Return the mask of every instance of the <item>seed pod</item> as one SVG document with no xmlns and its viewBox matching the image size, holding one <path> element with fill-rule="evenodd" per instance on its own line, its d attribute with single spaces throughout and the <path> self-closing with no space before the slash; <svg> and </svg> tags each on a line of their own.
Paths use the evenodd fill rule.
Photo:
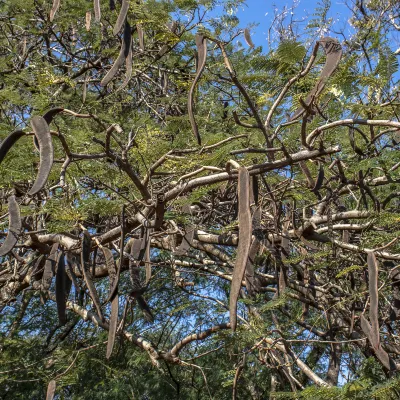
<svg viewBox="0 0 400 400">
<path fill-rule="evenodd" d="M 374 348 L 378 348 L 380 345 L 379 320 L 378 319 L 378 264 L 374 252 L 368 252 L 367 259 L 369 278 L 369 286 L 370 304 L 369 317 L 371 324 L 371 339 L 373 339 L 373 343 Z"/>
<path fill-rule="evenodd" d="M 250 176 L 248 170 L 241 166 L 238 170 L 238 201 L 239 205 L 238 209 L 239 229 L 239 241 L 236 260 L 232 276 L 232 280 L 230 294 L 230 308 L 229 306 L 231 328 L 234 332 L 236 330 L 237 322 L 237 302 L 241 287 L 243 277 L 248 259 L 252 236 L 252 224 L 250 208 Z"/>
<path fill-rule="evenodd" d="M 91 23 L 91 11 L 87 11 L 86 13 L 85 20 L 85 26 L 87 31 L 90 31 Z"/>
<path fill-rule="evenodd" d="M 1 163 L 11 148 L 19 139 L 25 135 L 24 131 L 18 130 L 17 130 L 8 135 L 2 142 L 0 146 L 0 163 Z"/>
<path fill-rule="evenodd" d="M 140 23 L 136 24 L 137 33 L 138 33 L 139 46 L 142 51 L 146 50 L 145 49 L 144 40 L 144 31 L 141 25 L 142 24 L 138 24 Z"/>
<path fill-rule="evenodd" d="M 56 108 L 51 109 L 44 114 L 43 117 L 43 118 L 47 123 L 49 126 L 52 121 L 54 117 L 54 116 L 63 111 L 64 111 L 64 108 L 60 107 L 56 107 Z"/>
<path fill-rule="evenodd" d="M 127 56 L 125 61 L 126 67 L 126 71 L 125 78 L 122 84 L 118 88 L 116 91 L 117 92 L 123 89 L 127 86 L 130 81 L 132 76 L 133 66 L 133 58 L 132 45 L 130 45 L 129 48 L 129 52 Z"/>
<path fill-rule="evenodd" d="M 46 400 L 53 400 L 55 394 L 56 386 L 56 382 L 55 380 L 51 380 L 48 385 L 46 397 Z"/>
<path fill-rule="evenodd" d="M 123 36 L 123 40 L 120 52 L 116 60 L 111 68 L 101 82 L 101 86 L 106 86 L 114 77 L 117 72 L 122 65 L 124 61 L 128 56 L 129 54 L 132 41 L 132 35 L 131 28 L 128 22 L 126 20 L 125 27 Z"/>
<path fill-rule="evenodd" d="M 109 5 L 110 11 L 116 10 L 115 9 L 115 0 L 111 0 L 109 1 Z"/>
<path fill-rule="evenodd" d="M 52 279 L 55 274 L 55 267 L 57 260 L 57 254 L 59 246 L 59 243 L 54 243 L 52 247 L 49 255 L 45 263 L 44 270 L 42 278 L 42 290 L 48 290 L 50 287 Z"/>
<path fill-rule="evenodd" d="M 326 53 L 326 62 L 319 78 L 316 84 L 307 97 L 304 103 L 308 106 L 310 106 L 312 101 L 322 92 L 328 79 L 334 72 L 337 68 L 341 58 L 342 54 L 342 48 L 340 44 L 335 38 L 326 37 L 321 39 L 317 42 L 317 46 L 321 45 Z M 302 116 L 305 111 L 303 107 L 299 107 L 290 119 L 290 121 L 294 120 Z"/>
<path fill-rule="evenodd" d="M 100 0 L 93 0 L 94 2 L 94 8 L 95 20 L 100 23 L 101 17 Z"/>
<path fill-rule="evenodd" d="M 159 230 L 161 227 L 164 219 L 165 209 L 165 197 L 162 193 L 157 195 L 157 200 L 155 210 L 154 230 Z"/>
<path fill-rule="evenodd" d="M 129 7 L 129 0 L 122 0 L 121 8 L 115 25 L 113 30 L 113 34 L 116 35 L 119 33 L 124 23 L 125 22 Z"/>
<path fill-rule="evenodd" d="M 55 289 L 57 306 L 59 321 L 61 325 L 65 325 L 66 321 L 66 310 L 67 282 L 68 276 L 66 275 L 64 253 L 60 252 L 58 259 L 58 263 L 57 267 Z"/>
<path fill-rule="evenodd" d="M 188 95 L 188 102 L 187 104 L 189 117 L 193 132 L 196 138 L 199 145 L 201 145 L 201 138 L 199 134 L 197 123 L 195 119 L 193 111 L 194 103 L 193 97 L 195 88 L 200 78 L 205 67 L 206 60 L 207 54 L 207 41 L 203 34 L 196 34 L 195 40 L 197 49 L 197 54 L 198 60 L 195 78 L 194 79 Z"/>
<path fill-rule="evenodd" d="M 318 193 L 322 186 L 324 178 L 324 172 L 323 163 L 320 163 L 319 166 L 319 170 L 317 179 L 315 184 L 312 190 L 314 193 Z"/>
<path fill-rule="evenodd" d="M 89 264 L 91 245 L 91 237 L 88 231 L 84 228 L 83 233 L 82 243 L 81 262 L 84 279 L 90 295 L 94 303 L 99 317 L 103 320 L 103 316 L 100 302 L 95 286 L 93 282 L 93 278 L 90 269 L 90 262 Z"/>
<path fill-rule="evenodd" d="M 6 239 L 5 240 L 0 248 L 0 256 L 3 256 L 7 254 L 13 249 L 17 242 L 18 238 L 22 231 L 22 225 L 19 206 L 16 200 L 15 196 L 10 196 L 8 199 L 9 223 L 9 227 Z"/>
<path fill-rule="evenodd" d="M 35 136 L 37 139 L 40 151 L 40 161 L 38 174 L 36 179 L 31 189 L 29 190 L 28 195 L 32 196 L 36 194 L 43 188 L 46 183 L 52 167 L 53 161 L 53 147 L 52 140 L 49 127 L 45 119 L 39 116 L 36 116 L 31 119 L 31 125 L 33 129 Z"/>
<path fill-rule="evenodd" d="M 106 357 L 108 360 L 111 356 L 114 345 L 117 328 L 118 321 L 119 297 L 117 292 L 112 300 L 110 320 L 109 329 Z M 117 272 L 115 264 L 113 255 L 110 249 L 101 246 L 101 251 L 102 249 L 104 255 L 109 277 L 110 285 L 110 292 L 116 281 L 117 276 Z"/>
<path fill-rule="evenodd" d="M 253 43 L 251 38 L 250 31 L 247 27 L 244 31 L 244 37 L 247 44 L 250 48 L 254 48 L 254 43 Z"/>
<path fill-rule="evenodd" d="M 60 5 L 60 0 L 53 0 L 53 4 L 51 9 L 49 18 L 51 23 L 53 21 L 54 17 L 58 10 Z"/>
</svg>

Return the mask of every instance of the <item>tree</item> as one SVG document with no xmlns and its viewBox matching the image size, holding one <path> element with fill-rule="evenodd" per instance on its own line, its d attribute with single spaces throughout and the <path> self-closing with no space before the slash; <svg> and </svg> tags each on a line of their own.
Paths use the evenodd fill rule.
<svg viewBox="0 0 400 400">
<path fill-rule="evenodd" d="M 1 125 L 0 165 L 3 235 L 0 278 L 1 324 L 1 396 L 5 399 L 34 399 L 49 398 L 84 399 L 307 398 L 317 399 L 398 398 L 400 293 L 399 196 L 399 146 L 397 33 L 399 29 L 399 6 L 394 2 L 357 2 L 351 9 L 352 36 L 336 31 L 328 17 L 329 2 L 319 4 L 303 35 L 297 35 L 296 21 L 286 21 L 287 11 L 277 12 L 270 30 L 268 53 L 251 41 L 251 28 L 242 27 L 234 12 L 242 1 L 136 1 L 109 2 L 17 0 L 1 4 L 0 67 Z M 228 11 L 215 18 L 219 4 Z"/>
</svg>

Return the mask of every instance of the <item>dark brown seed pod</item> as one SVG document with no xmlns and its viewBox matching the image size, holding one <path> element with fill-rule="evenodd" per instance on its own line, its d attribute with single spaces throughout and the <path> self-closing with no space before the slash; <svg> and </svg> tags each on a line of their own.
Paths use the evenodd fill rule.
<svg viewBox="0 0 400 400">
<path fill-rule="evenodd" d="M 109 6 L 110 10 L 111 11 L 115 10 L 115 2 L 114 0 L 110 0 L 109 2 Z"/>
<path fill-rule="evenodd" d="M 252 222 L 250 208 L 250 178 L 248 170 L 241 166 L 238 170 L 238 201 L 239 205 L 238 209 L 239 229 L 239 241 L 236 260 L 233 272 L 230 294 L 230 304 L 229 308 L 231 329 L 235 332 L 237 324 L 237 302 L 239 295 L 246 266 L 248 259 L 252 236 Z"/>
<path fill-rule="evenodd" d="M 22 231 L 22 225 L 19 206 L 16 200 L 15 196 L 10 196 L 8 199 L 9 223 L 9 226 L 7 236 L 5 240 L 0 248 L 0 256 L 3 256 L 7 254 L 13 249 L 17 242 L 18 238 Z"/>
<path fill-rule="evenodd" d="M 56 299 L 59 321 L 61 325 L 65 325 L 66 321 L 66 302 L 67 280 L 68 278 L 66 274 L 65 268 L 65 264 L 64 253 L 60 252 L 58 259 L 57 270 L 56 274 L 55 289 Z"/>
<path fill-rule="evenodd" d="M 132 76 L 133 66 L 133 57 L 132 46 L 130 45 L 128 54 L 125 61 L 126 67 L 126 71 L 125 78 L 122 84 L 118 88 L 116 91 L 117 92 L 123 89 L 128 85 L 130 81 Z"/>
<path fill-rule="evenodd" d="M 49 255 L 45 263 L 44 270 L 42 278 L 42 288 L 43 290 L 47 290 L 50 288 L 51 282 L 55 273 L 55 267 L 57 260 L 58 255 L 57 254 L 59 246 L 59 244 L 58 243 L 54 243 L 52 247 Z"/>
<path fill-rule="evenodd" d="M 47 123 L 49 126 L 52 121 L 55 115 L 56 115 L 64 111 L 64 108 L 58 107 L 51 109 L 44 114 L 43 117 L 43 118 Z"/>
<path fill-rule="evenodd" d="M 84 228 L 83 233 L 82 243 L 81 262 L 84 279 L 90 295 L 96 308 L 98 314 L 101 319 L 103 319 L 103 315 L 102 313 L 101 306 L 99 298 L 97 291 L 93 282 L 93 278 L 90 269 L 90 264 L 89 259 L 90 261 L 91 241 L 91 237 L 88 231 Z"/>
<path fill-rule="evenodd" d="M 49 127 L 45 119 L 39 116 L 36 116 L 31 119 L 31 125 L 33 129 L 36 139 L 37 137 L 38 144 L 40 151 L 40 161 L 38 174 L 36 179 L 31 189 L 29 190 L 28 195 L 32 196 L 36 194 L 43 188 L 46 183 L 52 167 L 53 161 L 53 147 L 52 140 Z"/>
<path fill-rule="evenodd" d="M 100 4 L 100 0 L 93 0 L 94 6 L 94 10 L 95 20 L 98 22 L 100 22 L 101 18 L 101 11 Z"/>
<path fill-rule="evenodd" d="M 52 22 L 54 18 L 54 17 L 58 10 L 60 6 L 60 0 L 53 0 L 52 9 L 51 7 L 50 13 L 50 17 L 49 15 L 50 22 Z"/>
<path fill-rule="evenodd" d="M 126 19 L 127 14 L 129 9 L 129 0 L 122 0 L 121 8 L 115 25 L 113 30 L 113 34 L 116 35 L 119 33 Z"/>
<path fill-rule="evenodd" d="M 125 23 L 125 27 L 123 36 L 123 40 L 120 52 L 116 60 L 113 65 L 109 71 L 105 76 L 101 82 L 101 86 L 106 86 L 114 77 L 117 72 L 122 65 L 124 61 L 128 56 L 129 54 L 132 41 L 132 35 L 131 28 L 127 20 Z"/>
<path fill-rule="evenodd" d="M 342 54 L 342 48 L 340 44 L 335 38 L 325 37 L 317 42 L 317 46 L 322 46 L 326 54 L 326 63 L 316 84 L 307 97 L 304 103 L 308 106 L 310 106 L 312 101 L 322 92 L 328 79 L 336 70 L 341 58 Z M 304 114 L 305 110 L 303 107 L 299 107 L 294 114 L 289 120 L 294 120 L 300 117 Z"/>
<path fill-rule="evenodd" d="M 24 131 L 18 130 L 17 130 L 8 135 L 2 142 L 0 146 L 0 163 L 1 163 L 11 148 L 19 139 L 25 135 Z"/>
<path fill-rule="evenodd" d="M 319 166 L 319 170 L 316 182 L 312 190 L 315 194 L 316 193 L 321 189 L 324 179 L 324 172 L 323 163 L 320 163 Z"/>
<path fill-rule="evenodd" d="M 205 67 L 207 54 L 207 41 L 203 34 L 197 34 L 195 38 L 196 45 L 197 49 L 197 55 L 198 59 L 196 73 L 195 77 L 189 91 L 187 104 L 189 117 L 193 132 L 196 138 L 199 145 L 201 145 L 201 138 L 199 134 L 197 123 L 195 119 L 193 111 L 194 103 L 193 97 L 195 88 L 200 78 Z"/>
<path fill-rule="evenodd" d="M 55 380 L 51 380 L 48 385 L 47 389 L 46 400 L 53 400 L 54 396 L 55 396 L 56 386 L 56 382 Z"/>
<path fill-rule="evenodd" d="M 254 48 L 254 43 L 253 43 L 251 38 L 250 31 L 247 27 L 244 31 L 244 37 L 247 44 L 250 48 Z"/>
</svg>

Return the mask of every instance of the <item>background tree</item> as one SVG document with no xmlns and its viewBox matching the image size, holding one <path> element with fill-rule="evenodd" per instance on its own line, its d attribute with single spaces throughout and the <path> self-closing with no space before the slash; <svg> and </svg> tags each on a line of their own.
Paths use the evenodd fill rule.
<svg viewBox="0 0 400 400">
<path fill-rule="evenodd" d="M 251 34 L 232 12 L 242 2 L 186 1 L 58 1 L 16 0 L 0 3 L 1 192 L 3 236 L 0 277 L 1 325 L 1 399 L 30 399 L 55 398 L 76 399 L 223 399 L 308 398 L 317 399 L 398 398 L 400 360 L 399 325 L 400 314 L 399 179 L 398 56 L 399 5 L 395 2 L 357 2 L 351 9 L 352 37 L 331 27 L 328 1 L 319 4 L 302 35 L 290 13 L 277 11 L 269 35 L 268 53 L 252 43 Z M 225 11 L 216 17 L 219 4 Z"/>
</svg>

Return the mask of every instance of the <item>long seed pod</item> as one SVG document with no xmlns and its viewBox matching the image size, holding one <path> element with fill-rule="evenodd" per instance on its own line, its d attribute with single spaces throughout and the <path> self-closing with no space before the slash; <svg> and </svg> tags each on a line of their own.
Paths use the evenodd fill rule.
<svg viewBox="0 0 400 400">
<path fill-rule="evenodd" d="M 112 287 L 111 287 L 109 295 L 106 301 L 107 302 L 111 301 L 118 292 L 119 279 L 123 264 L 124 260 L 124 252 L 125 230 L 125 207 L 123 204 L 122 208 L 121 217 L 121 226 L 120 247 L 120 257 L 117 270 L 116 273 L 116 278 Z"/>
<path fill-rule="evenodd" d="M 153 322 L 154 318 L 150 308 L 145 300 L 142 295 L 146 289 L 142 287 L 140 280 L 140 269 L 139 269 L 142 240 L 140 239 L 132 239 L 133 241 L 131 245 L 131 253 L 130 251 L 131 258 L 129 262 L 130 276 L 131 281 L 132 285 L 132 290 L 129 295 L 135 298 L 140 309 L 141 309 L 145 319 L 149 322 Z M 133 257 L 136 261 L 132 260 Z"/>
<path fill-rule="evenodd" d="M 111 310 L 108 339 L 106 357 L 108 360 L 111 356 L 114 345 L 117 328 L 118 321 L 119 303 L 119 297 L 117 292 L 112 301 Z M 102 249 L 104 255 L 109 277 L 110 285 L 110 290 L 114 286 L 117 276 L 117 272 L 115 264 L 113 255 L 110 249 L 101 246 L 101 251 Z"/>
<path fill-rule="evenodd" d="M 47 123 L 49 126 L 55 116 L 65 110 L 61 107 L 57 107 L 52 109 L 51 109 L 48 111 L 43 115 L 43 118 Z"/>
<path fill-rule="evenodd" d="M 157 195 L 157 200 L 155 210 L 154 230 L 159 230 L 161 227 L 164 219 L 165 209 L 165 197 L 162 193 Z"/>
<path fill-rule="evenodd" d="M 66 300 L 67 280 L 68 278 L 66 274 L 65 268 L 65 264 L 64 253 L 60 252 L 58 259 L 58 263 L 57 267 L 55 288 L 56 300 L 58 313 L 59 321 L 61 325 L 65 325 L 66 321 Z"/>
<path fill-rule="evenodd" d="M 250 31 L 247 27 L 244 31 L 244 37 L 247 44 L 250 48 L 254 48 L 254 44 L 251 38 Z"/>
<path fill-rule="evenodd" d="M 323 163 L 320 163 L 319 166 L 319 170 L 316 182 L 312 190 L 315 193 L 319 192 L 322 186 L 324 178 L 324 172 Z"/>
<path fill-rule="evenodd" d="M 42 116 L 36 116 L 31 119 L 31 125 L 38 142 L 40 154 L 40 159 L 39 170 L 35 181 L 31 189 L 29 190 L 28 195 L 32 196 L 36 194 L 43 188 L 46 183 L 52 167 L 54 154 L 52 140 L 49 127 L 46 121 Z"/>
<path fill-rule="evenodd" d="M 250 178 L 248 170 L 244 167 L 240 167 L 238 170 L 238 199 L 239 207 L 238 211 L 239 227 L 239 241 L 236 260 L 233 272 L 230 294 L 230 303 L 229 308 L 231 329 L 235 332 L 237 324 L 237 303 L 248 258 L 252 237 L 252 224 L 250 208 Z"/>
<path fill-rule="evenodd" d="M 138 33 L 139 46 L 142 51 L 146 50 L 145 49 L 144 38 L 144 31 L 141 24 L 137 23 L 139 24 L 136 24 L 137 33 Z"/>
<path fill-rule="evenodd" d="M 101 86 L 106 86 L 114 77 L 117 72 L 122 65 L 125 59 L 128 57 L 132 41 L 132 35 L 131 28 L 128 22 L 126 20 L 125 25 L 123 37 L 123 40 L 120 52 L 116 60 L 113 65 L 109 71 L 105 76 L 101 82 Z"/>
<path fill-rule="evenodd" d="M 47 390 L 46 396 L 46 400 L 53 400 L 54 396 L 55 396 L 56 386 L 56 382 L 55 380 L 51 380 L 48 385 Z"/>
<path fill-rule="evenodd" d="M 95 286 L 93 282 L 93 278 L 90 269 L 90 265 L 89 258 L 90 260 L 91 241 L 91 237 L 88 231 L 85 228 L 83 231 L 82 245 L 81 260 L 83 274 L 86 285 L 89 291 L 91 297 L 94 303 L 98 314 L 101 319 L 103 319 L 103 315 L 102 313 L 100 301 Z"/>
<path fill-rule="evenodd" d="M 111 0 L 109 1 L 109 5 L 110 11 L 116 10 L 115 9 L 115 0 Z"/>
<path fill-rule="evenodd" d="M 123 82 L 118 88 L 116 91 L 117 92 L 123 89 L 128 85 L 130 81 L 132 76 L 133 66 L 133 56 L 132 45 L 130 45 L 128 54 L 125 61 L 126 67 L 126 69 L 125 78 Z"/>
<path fill-rule="evenodd" d="M 198 60 L 195 78 L 194 79 L 189 91 L 187 104 L 189 117 L 193 132 L 196 138 L 199 145 L 201 145 L 201 138 L 199 134 L 197 123 L 195 119 L 193 111 L 194 103 L 193 97 L 195 88 L 200 78 L 205 67 L 207 54 L 207 41 L 203 34 L 196 34 L 195 41 L 196 43 Z"/>
<path fill-rule="evenodd" d="M 90 31 L 91 23 L 91 11 L 87 11 L 85 17 L 85 26 L 87 31 Z"/>
<path fill-rule="evenodd" d="M 115 25 L 113 30 L 113 34 L 116 35 L 119 33 L 124 23 L 125 22 L 129 7 L 129 0 L 122 0 L 121 8 Z"/>
<path fill-rule="evenodd" d="M 372 327 L 371 332 L 371 338 L 373 339 L 373 343 L 374 348 L 378 348 L 380 344 L 379 322 L 378 319 L 378 265 L 374 252 L 368 252 L 367 259 L 369 278 L 369 284 L 370 306 L 369 315 Z"/>
<path fill-rule="evenodd" d="M 50 253 L 45 263 L 44 270 L 42 278 L 42 289 L 47 291 L 50 287 L 52 279 L 55 273 L 55 267 L 57 260 L 57 254 L 59 246 L 59 243 L 54 243 L 50 251 Z"/>
<path fill-rule="evenodd" d="M 342 48 L 340 44 L 335 38 L 326 37 L 321 39 L 317 42 L 317 46 L 321 45 L 326 53 L 326 63 L 316 84 L 307 97 L 304 103 L 308 106 L 310 106 L 312 101 L 322 92 L 328 79 L 336 70 L 341 58 L 342 54 Z M 303 107 L 299 107 L 294 114 L 290 119 L 291 121 L 297 119 L 303 115 L 305 111 Z"/>
<path fill-rule="evenodd" d="M 94 10 L 95 20 L 98 22 L 100 22 L 101 18 L 101 11 L 100 4 L 100 0 L 93 0 L 94 4 Z"/>
<path fill-rule="evenodd" d="M 22 130 L 18 130 L 9 134 L 2 142 L 0 146 L 0 163 L 1 163 L 11 148 L 21 137 L 25 136 L 25 134 Z"/>
<path fill-rule="evenodd" d="M 10 196 L 8 199 L 9 223 L 9 226 L 7 236 L 5 240 L 0 248 L 0 256 L 3 256 L 7 254 L 13 249 L 17 242 L 18 238 L 22 231 L 22 223 L 21 219 L 19 206 L 16 200 L 15 196 Z"/>
<path fill-rule="evenodd" d="M 50 12 L 50 16 L 49 17 L 51 23 L 54 19 L 55 14 L 56 14 L 60 6 L 60 0 L 53 0 L 52 8 L 51 8 Z"/>
</svg>

